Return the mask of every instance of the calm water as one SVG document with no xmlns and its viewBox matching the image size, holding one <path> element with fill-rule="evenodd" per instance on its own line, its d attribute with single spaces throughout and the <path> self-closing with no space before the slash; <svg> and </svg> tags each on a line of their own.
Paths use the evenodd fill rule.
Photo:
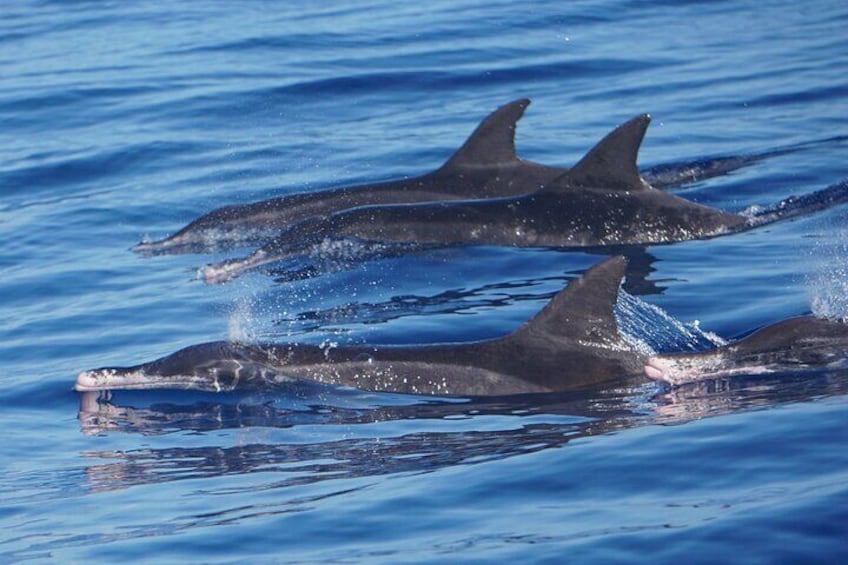
<svg viewBox="0 0 848 565">
<path fill-rule="evenodd" d="M 640 112 L 655 116 L 641 156 L 643 165 L 789 149 L 731 174 L 682 189 L 687 198 L 735 211 L 826 187 L 848 177 L 848 6 L 842 1 L 680 2 L 431 2 L 418 6 L 381 0 L 340 3 L 264 2 L 120 3 L 10 0 L 0 8 L 0 384 L 0 427 L 0 561 L 384 562 L 615 561 L 845 562 L 848 554 L 848 378 L 844 372 L 737 379 L 672 390 L 659 385 L 530 399 L 428 403 L 415 398 L 309 388 L 273 395 L 118 393 L 101 403 L 71 391 L 77 371 L 98 366 L 146 361 L 191 343 L 233 337 L 396 343 L 470 340 L 504 334 L 535 313 L 564 281 L 599 260 L 599 256 L 538 250 L 455 249 L 373 261 L 280 285 L 261 273 L 218 288 L 197 282 L 196 267 L 226 255 L 139 257 L 128 249 L 143 237 L 161 237 L 216 206 L 291 192 L 426 172 L 444 161 L 489 110 L 521 96 L 534 99 L 518 130 L 519 153 L 535 161 L 568 166 L 613 126 Z M 809 312 L 848 314 L 848 208 L 843 206 L 743 235 L 649 249 L 642 283 L 620 315 L 657 346 L 679 347 L 685 327 L 731 338 L 788 316 Z"/>
</svg>

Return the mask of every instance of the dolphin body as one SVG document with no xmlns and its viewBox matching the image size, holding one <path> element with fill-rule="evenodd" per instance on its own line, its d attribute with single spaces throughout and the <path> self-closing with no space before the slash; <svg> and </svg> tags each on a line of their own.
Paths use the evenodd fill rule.
<svg viewBox="0 0 848 565">
<path fill-rule="evenodd" d="M 303 380 L 370 391 L 446 396 L 496 396 L 571 390 L 631 378 L 643 379 L 645 359 L 626 342 L 619 332 L 613 310 L 626 267 L 624 257 L 613 257 L 592 268 L 561 291 L 533 318 L 507 336 L 486 341 L 440 345 L 406 346 L 349 346 L 329 348 L 304 344 L 246 344 L 215 342 L 191 346 L 152 362 L 130 367 L 104 368 L 79 373 L 75 389 L 82 392 L 115 389 L 193 389 L 213 391 L 271 387 L 296 380 Z"/>
<path fill-rule="evenodd" d="M 517 123 L 530 103 L 530 99 L 519 99 L 504 105 L 485 118 L 461 147 L 443 166 L 432 172 L 420 176 L 371 184 L 343 187 L 308 193 L 293 194 L 244 205 L 232 205 L 219 208 L 200 217 L 164 240 L 138 243 L 133 249 L 144 254 L 182 253 L 253 241 L 267 241 L 284 228 L 313 216 L 324 217 L 343 210 L 368 205 L 397 204 L 449 200 L 483 199 L 532 193 L 569 170 L 565 168 L 548 166 L 519 158 L 515 148 L 515 132 Z M 668 188 L 727 173 L 763 158 L 768 155 L 736 156 L 660 165 L 643 173 L 657 186 Z"/>
<path fill-rule="evenodd" d="M 705 238 L 749 228 L 751 222 L 747 217 L 698 204 L 651 187 L 640 175 L 637 166 L 638 151 L 651 118 L 646 114 L 634 118 L 615 129 L 585 155 L 572 169 L 530 194 L 482 200 L 450 201 L 400 205 L 365 206 L 336 213 L 327 217 L 313 217 L 294 225 L 246 258 L 230 260 L 207 266 L 203 273 L 206 282 L 219 283 L 263 265 L 306 254 L 320 243 L 335 240 L 354 240 L 384 244 L 418 245 L 426 248 L 461 244 L 525 247 L 583 248 L 616 245 L 646 245 Z"/>
<path fill-rule="evenodd" d="M 785 320 L 765 327 L 738 341 L 712 350 L 694 353 L 675 353 L 650 357 L 645 367 L 646 375 L 650 378 L 676 385 L 743 374 L 751 375 L 780 372 L 791 372 L 815 369 L 848 369 L 848 323 L 809 316 L 803 316 Z"/>
</svg>

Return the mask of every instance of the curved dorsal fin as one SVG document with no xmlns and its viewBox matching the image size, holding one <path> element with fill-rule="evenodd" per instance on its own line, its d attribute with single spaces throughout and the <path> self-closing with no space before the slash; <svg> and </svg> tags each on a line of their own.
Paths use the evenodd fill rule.
<svg viewBox="0 0 848 565">
<path fill-rule="evenodd" d="M 530 99 L 518 99 L 502 106 L 485 118 L 461 147 L 446 163 L 443 168 L 470 166 L 493 165 L 518 161 L 514 139 L 517 121 L 523 116 L 525 110 L 530 104 Z"/>
<path fill-rule="evenodd" d="M 583 342 L 616 342 L 621 339 L 614 313 L 614 307 L 628 261 L 622 256 L 614 256 L 594 266 L 578 279 L 570 281 L 566 288 L 562 290 L 535 316 L 507 337 L 523 341 L 545 338 L 579 340 Z"/>
<path fill-rule="evenodd" d="M 591 187 L 615 190 L 639 190 L 648 186 L 640 176 L 637 163 L 639 149 L 651 119 L 649 114 L 642 114 L 617 127 L 592 148 L 573 168 L 550 183 L 548 189 L 575 187 Z"/>
</svg>

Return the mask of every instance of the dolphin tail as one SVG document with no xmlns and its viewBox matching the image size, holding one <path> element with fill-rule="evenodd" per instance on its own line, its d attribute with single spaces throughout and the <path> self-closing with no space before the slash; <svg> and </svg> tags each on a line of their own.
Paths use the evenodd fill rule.
<svg viewBox="0 0 848 565">
<path fill-rule="evenodd" d="M 693 160 L 684 160 L 656 165 L 641 170 L 641 174 L 644 180 L 654 188 L 662 190 L 671 191 L 687 185 L 729 175 L 736 171 L 773 157 L 793 153 L 793 149 L 778 149 L 772 151 L 732 156 L 734 155 L 719 156 Z"/>
<path fill-rule="evenodd" d="M 597 346 L 620 348 L 624 342 L 614 315 L 614 308 L 627 266 L 627 259 L 622 256 L 615 256 L 604 261 L 588 270 L 581 278 L 571 281 L 566 288 L 561 291 L 535 316 L 504 339 L 518 342 L 535 341 L 542 339 L 567 339 Z"/>
<path fill-rule="evenodd" d="M 799 196 L 791 196 L 769 207 L 747 214 L 751 228 L 799 216 L 808 214 L 848 202 L 848 179 L 844 179 L 839 182 L 817 191 Z"/>
</svg>

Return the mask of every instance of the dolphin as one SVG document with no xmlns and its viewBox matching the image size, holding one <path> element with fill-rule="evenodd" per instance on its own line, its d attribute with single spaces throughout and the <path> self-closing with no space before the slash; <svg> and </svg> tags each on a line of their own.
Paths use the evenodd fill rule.
<svg viewBox="0 0 848 565">
<path fill-rule="evenodd" d="M 678 385 L 740 374 L 753 375 L 780 372 L 793 372 L 814 369 L 848 369 L 848 324 L 839 321 L 806 316 L 784 320 L 761 329 L 741 340 L 707 351 L 692 353 L 674 353 L 650 357 L 645 367 L 645 375 L 652 379 Z"/>
<path fill-rule="evenodd" d="M 620 256 L 607 259 L 567 285 L 533 318 L 505 337 L 478 342 L 413 346 L 350 346 L 328 347 L 306 344 L 243 344 L 220 341 L 191 346 L 154 361 L 130 367 L 102 368 L 79 373 L 75 388 L 81 392 L 117 389 L 194 389 L 208 391 L 231 391 L 236 389 L 269 387 L 303 380 L 370 391 L 443 396 L 499 396 L 573 390 L 633 378 L 644 381 L 643 368 L 647 360 L 630 346 L 620 333 L 613 311 L 626 266 L 626 260 Z"/>
<path fill-rule="evenodd" d="M 566 172 L 566 168 L 549 166 L 518 158 L 515 147 L 515 132 L 517 123 L 531 102 L 525 98 L 503 105 L 483 120 L 461 147 L 439 168 L 427 174 L 401 179 L 283 196 L 244 205 L 230 205 L 216 209 L 200 217 L 165 239 L 137 244 L 133 249 L 144 254 L 182 253 L 267 240 L 284 228 L 313 216 L 324 217 L 340 211 L 366 205 L 395 204 L 449 200 L 481 199 L 525 194 L 533 192 Z M 669 188 L 724 174 L 752 163 L 769 154 L 735 157 L 723 157 L 658 165 L 643 172 L 657 187 Z"/>
</svg>

